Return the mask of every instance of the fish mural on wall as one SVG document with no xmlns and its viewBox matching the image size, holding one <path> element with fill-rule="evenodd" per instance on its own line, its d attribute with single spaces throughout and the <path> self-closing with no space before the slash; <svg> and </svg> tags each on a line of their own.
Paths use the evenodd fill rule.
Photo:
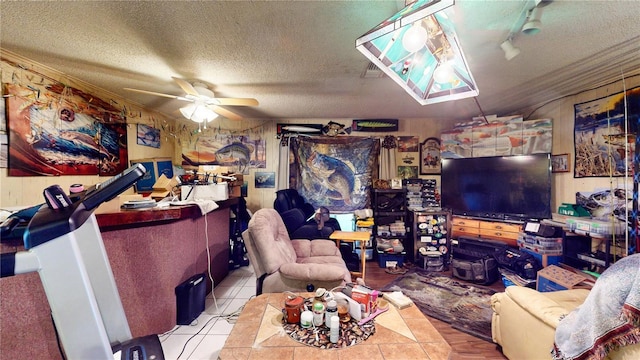
<svg viewBox="0 0 640 360">
<path fill-rule="evenodd" d="M 231 135 L 217 134 L 212 136 L 199 136 L 193 144 L 183 144 L 182 153 L 183 165 L 197 166 L 202 165 L 217 165 L 230 167 L 233 172 L 237 173 L 248 174 L 250 168 L 266 168 L 266 143 L 264 139 L 258 139 L 252 140 L 248 135 Z"/>
<path fill-rule="evenodd" d="M 77 89 L 63 86 L 59 82 L 37 87 L 12 84 L 4 84 L 7 95 L 6 105 L 9 128 L 9 176 L 62 175 L 93 175 L 97 174 L 105 176 L 116 175 L 127 168 L 126 123 L 119 110 L 107 103 Z"/>
<path fill-rule="evenodd" d="M 550 153 L 552 145 L 552 119 L 540 119 L 523 121 L 522 116 L 510 116 L 512 117 L 495 118 L 490 123 L 480 124 L 476 121 L 459 125 L 452 130 L 444 131 L 440 135 L 441 145 L 441 158 L 455 158 L 478 157 L 522 155 L 541 153 Z"/>
<path fill-rule="evenodd" d="M 333 211 L 349 211 L 365 208 L 370 205 L 370 190 L 373 178 L 377 177 L 379 146 L 379 140 L 372 138 L 357 137 L 343 138 L 314 138 L 305 137 L 293 139 L 291 144 L 292 162 L 290 178 L 290 187 L 295 189 L 310 203 L 316 208 L 323 206 Z"/>
</svg>

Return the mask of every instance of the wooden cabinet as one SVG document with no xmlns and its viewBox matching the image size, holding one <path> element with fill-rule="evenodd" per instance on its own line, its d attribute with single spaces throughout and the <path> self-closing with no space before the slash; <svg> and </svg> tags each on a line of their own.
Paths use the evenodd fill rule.
<svg viewBox="0 0 640 360">
<path fill-rule="evenodd" d="M 472 219 L 456 216 L 452 216 L 452 238 L 465 237 L 473 237 L 501 241 L 510 246 L 517 247 L 517 241 L 518 235 L 522 230 L 522 225 L 515 223 L 509 223 L 494 221 Z"/>
</svg>

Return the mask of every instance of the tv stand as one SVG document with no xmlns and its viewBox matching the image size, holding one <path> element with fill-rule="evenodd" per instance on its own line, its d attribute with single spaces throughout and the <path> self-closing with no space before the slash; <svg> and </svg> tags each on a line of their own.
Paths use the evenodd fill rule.
<svg viewBox="0 0 640 360">
<path fill-rule="evenodd" d="M 457 238 L 461 236 L 475 238 L 495 240 L 502 242 L 512 247 L 517 247 L 517 239 L 519 234 L 522 230 L 522 224 L 512 222 L 478 219 L 454 215 L 452 218 L 452 238 Z"/>
</svg>

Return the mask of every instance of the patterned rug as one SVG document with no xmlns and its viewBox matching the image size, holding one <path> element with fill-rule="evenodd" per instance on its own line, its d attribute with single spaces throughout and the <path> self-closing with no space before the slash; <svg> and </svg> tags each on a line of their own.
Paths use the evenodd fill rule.
<svg viewBox="0 0 640 360">
<path fill-rule="evenodd" d="M 441 273 L 427 272 L 419 268 L 414 268 L 385 286 L 381 291 L 400 291 L 411 299 L 425 315 L 449 323 L 454 328 L 492 343 L 491 332 L 491 323 L 492 311 L 490 303 L 490 297 L 496 291 L 477 285 L 469 284 L 452 278 L 446 274 Z"/>
</svg>

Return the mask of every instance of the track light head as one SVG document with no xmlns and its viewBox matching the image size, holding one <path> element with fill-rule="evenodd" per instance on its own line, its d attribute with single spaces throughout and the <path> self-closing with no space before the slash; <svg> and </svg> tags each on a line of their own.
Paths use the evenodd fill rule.
<svg viewBox="0 0 640 360">
<path fill-rule="evenodd" d="M 511 39 L 506 39 L 500 46 L 504 52 L 506 60 L 510 60 L 517 56 L 521 52 L 519 48 L 516 47 L 512 44 Z"/>
<path fill-rule="evenodd" d="M 539 33 L 541 29 L 542 25 L 541 19 L 543 8 L 541 7 L 535 7 L 528 11 L 526 21 L 522 28 L 522 33 L 529 35 L 533 35 Z"/>
</svg>

